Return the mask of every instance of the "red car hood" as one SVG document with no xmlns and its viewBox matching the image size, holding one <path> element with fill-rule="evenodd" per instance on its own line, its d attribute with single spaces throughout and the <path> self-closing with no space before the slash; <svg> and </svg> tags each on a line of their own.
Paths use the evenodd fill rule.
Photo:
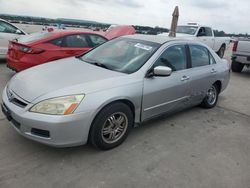
<svg viewBox="0 0 250 188">
<path fill-rule="evenodd" d="M 136 31 L 133 26 L 118 26 L 109 31 L 104 34 L 105 37 L 110 40 L 114 38 L 115 38 L 126 35 L 132 35 L 136 33 Z"/>
</svg>

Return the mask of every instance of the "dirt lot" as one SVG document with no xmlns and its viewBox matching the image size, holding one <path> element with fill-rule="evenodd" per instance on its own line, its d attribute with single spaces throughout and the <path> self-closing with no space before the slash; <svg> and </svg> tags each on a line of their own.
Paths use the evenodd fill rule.
<svg viewBox="0 0 250 188">
<path fill-rule="evenodd" d="M 125 143 L 116 149 L 104 152 L 96 150 L 89 146 L 84 146 L 72 148 L 58 149 L 39 144 L 21 137 L 10 125 L 0 112 L 0 188 L 22 188 L 76 187 L 93 188 L 104 187 L 108 188 L 115 187 L 139 187 L 190 188 L 250 188 L 250 71 L 246 70 L 240 74 L 233 74 L 228 89 L 220 95 L 218 107 L 210 110 L 201 109 L 197 107 L 169 117 L 164 117 L 147 123 L 140 127 L 134 129 Z M 3 61 L 0 65 L 0 93 L 14 73 L 6 68 Z M 229 51 L 226 58 L 231 59 Z"/>
</svg>

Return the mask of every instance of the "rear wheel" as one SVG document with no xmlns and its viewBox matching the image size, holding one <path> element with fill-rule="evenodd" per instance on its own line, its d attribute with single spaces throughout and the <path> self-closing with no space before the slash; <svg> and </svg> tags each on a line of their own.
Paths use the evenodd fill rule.
<svg viewBox="0 0 250 188">
<path fill-rule="evenodd" d="M 244 66 L 245 65 L 236 61 L 232 61 L 232 71 L 234 72 L 238 72 L 239 73 L 243 70 Z"/>
<path fill-rule="evenodd" d="M 96 117 L 92 125 L 92 127 L 90 132 L 90 136 L 89 140 L 91 144 L 100 149 L 105 150 L 111 149 L 118 146 L 119 145 L 126 139 L 133 124 L 133 114 L 131 110 L 126 104 L 122 103 L 116 103 L 108 106 L 103 109 Z"/>
<path fill-rule="evenodd" d="M 201 104 L 202 107 L 207 108 L 212 108 L 216 106 L 218 99 L 219 92 L 219 88 L 217 84 L 215 84 L 211 86 L 207 92 L 206 97 L 204 98 L 202 103 Z"/>
</svg>

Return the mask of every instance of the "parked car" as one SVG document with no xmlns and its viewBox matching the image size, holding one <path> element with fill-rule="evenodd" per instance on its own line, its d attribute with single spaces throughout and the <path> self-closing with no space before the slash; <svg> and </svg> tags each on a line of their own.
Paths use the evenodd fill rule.
<svg viewBox="0 0 250 188">
<path fill-rule="evenodd" d="M 0 59 L 4 59 L 7 53 L 9 41 L 10 41 L 14 39 L 18 38 L 23 35 L 27 35 L 27 33 L 22 30 L 19 28 L 18 28 L 12 24 L 2 19 L 0 19 Z"/>
<path fill-rule="evenodd" d="M 179 38 L 185 38 L 195 40 L 202 42 L 211 48 L 222 58 L 224 57 L 225 51 L 229 46 L 230 44 L 230 38 L 228 37 L 215 37 L 213 29 L 211 27 L 199 25 L 194 23 L 189 23 L 191 24 L 185 25 L 177 26 L 176 36 Z M 168 35 L 168 33 L 162 33 L 164 34 L 159 34 L 162 35 Z"/>
<path fill-rule="evenodd" d="M 11 41 L 9 45 L 7 56 L 7 66 L 11 69 L 17 72 L 24 70 L 31 67 L 52 61 L 68 57 L 73 56 L 79 55 L 89 50 L 94 47 L 103 43 L 107 41 L 108 39 L 101 35 L 96 34 L 91 32 L 73 31 L 61 31 L 46 32 L 42 32 L 36 33 L 20 38 L 16 41 Z"/>
<path fill-rule="evenodd" d="M 28 68 L 45 63 L 56 60 L 72 56 L 76 56 L 88 51 L 93 48 L 107 41 L 112 39 L 123 35 L 132 34 L 130 27 L 125 26 L 125 27 L 118 28 L 105 33 L 105 35 L 98 34 L 94 32 L 71 31 L 65 30 L 57 30 L 49 32 L 44 32 L 36 33 L 20 38 L 16 41 L 11 41 L 9 47 L 7 55 L 7 66 L 14 71 L 19 72 Z"/>
<path fill-rule="evenodd" d="M 235 72 L 241 72 L 245 66 L 249 68 L 250 66 L 250 39 L 244 38 L 246 39 L 239 39 L 234 41 L 233 51 L 232 58 L 232 71 Z"/>
<path fill-rule="evenodd" d="M 139 35 L 122 37 L 106 42 L 82 56 L 67 58 L 32 68 L 15 75 L 4 89 L 2 96 L 2 110 L 17 132 L 30 139 L 52 146 L 62 147 L 86 144 L 88 141 L 100 149 L 110 149 L 116 147 L 126 139 L 132 127 L 162 114 L 167 114 L 197 105 L 201 105 L 206 108 L 213 108 L 216 104 L 220 93 L 227 87 L 230 76 L 230 67 L 226 60 L 221 59 L 208 47 L 202 43 L 159 36 Z"/>
</svg>

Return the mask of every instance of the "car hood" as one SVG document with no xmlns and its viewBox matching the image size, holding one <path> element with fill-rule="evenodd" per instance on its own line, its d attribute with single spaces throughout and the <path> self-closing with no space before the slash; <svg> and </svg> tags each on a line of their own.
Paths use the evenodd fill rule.
<svg viewBox="0 0 250 188">
<path fill-rule="evenodd" d="M 136 31 L 133 26 L 118 26 L 114 28 L 104 34 L 105 37 L 110 40 L 121 36 L 128 35 L 132 35 L 136 33 Z"/>
<path fill-rule="evenodd" d="M 71 94 L 87 93 L 92 92 L 110 87 L 120 83 L 116 82 L 114 78 L 125 77 L 127 74 L 117 72 L 109 70 L 89 64 L 78 59 L 74 57 L 72 58 L 68 58 L 45 64 L 32 68 L 26 70 L 15 75 L 11 80 L 8 87 L 11 90 L 24 100 L 31 102 L 40 97 L 44 95 L 58 91 L 64 91 L 57 96 Z M 67 87 L 69 92 L 79 92 L 77 93 L 63 93 Z"/>
</svg>

